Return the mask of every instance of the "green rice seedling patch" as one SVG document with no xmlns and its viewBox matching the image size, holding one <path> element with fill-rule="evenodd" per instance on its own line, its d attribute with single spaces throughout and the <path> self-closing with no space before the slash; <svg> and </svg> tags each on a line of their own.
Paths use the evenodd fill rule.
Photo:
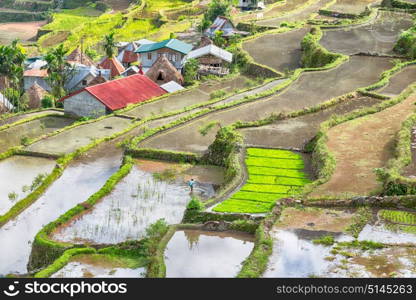
<svg viewBox="0 0 416 300">
<path fill-rule="evenodd" d="M 266 157 L 273 158 L 271 157 L 280 158 L 289 158 L 302 160 L 302 156 L 298 153 L 293 152 L 285 150 L 276 149 L 270 150 L 272 149 L 253 148 L 250 148 L 248 149 L 247 150 L 247 154 L 250 156 L 257 156 Z"/>
<path fill-rule="evenodd" d="M 256 175 L 266 175 L 284 177 L 303 178 L 307 178 L 307 177 L 302 170 L 281 169 L 272 168 L 268 167 L 261 167 L 249 166 L 250 172 L 250 176 L 251 174 Z"/>
<path fill-rule="evenodd" d="M 273 168 L 278 165 L 280 169 L 294 169 L 301 170 L 304 168 L 304 164 L 302 160 L 285 159 L 275 158 L 252 157 L 251 157 L 249 156 L 246 160 L 246 164 L 248 167 L 252 166 L 269 167 Z"/>
<path fill-rule="evenodd" d="M 304 163 L 301 155 L 287 150 L 249 148 L 247 151 L 246 164 L 249 176 L 245 185 L 237 192 L 214 208 L 214 211 L 221 212 L 260 213 L 264 213 L 270 211 L 277 200 L 287 197 L 293 197 L 302 192 L 303 186 L 310 182 L 307 175 L 303 171 L 304 167 Z"/>
<path fill-rule="evenodd" d="M 251 175 L 250 173 L 250 177 L 248 181 L 248 183 L 259 184 L 277 184 L 282 185 L 299 186 L 303 186 L 311 181 L 306 178 L 300 178 L 286 177 L 280 176 L 258 175 Z"/>
</svg>

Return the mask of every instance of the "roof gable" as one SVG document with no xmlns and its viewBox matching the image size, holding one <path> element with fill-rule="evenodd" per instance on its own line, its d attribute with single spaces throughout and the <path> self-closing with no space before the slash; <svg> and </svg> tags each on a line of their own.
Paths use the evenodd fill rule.
<svg viewBox="0 0 416 300">
<path fill-rule="evenodd" d="M 214 45 L 215 44 L 211 44 L 206 46 L 192 51 L 186 56 L 185 60 L 191 59 L 194 58 L 198 58 L 207 55 L 212 55 L 230 63 L 232 62 L 233 55 L 229 52 Z"/>
<path fill-rule="evenodd" d="M 164 48 L 168 48 L 175 51 L 185 54 L 189 53 L 192 50 L 193 46 L 191 45 L 176 39 L 170 39 L 161 42 L 149 44 L 144 44 L 139 47 L 136 51 L 136 53 L 142 53 L 149 52 Z"/>
</svg>

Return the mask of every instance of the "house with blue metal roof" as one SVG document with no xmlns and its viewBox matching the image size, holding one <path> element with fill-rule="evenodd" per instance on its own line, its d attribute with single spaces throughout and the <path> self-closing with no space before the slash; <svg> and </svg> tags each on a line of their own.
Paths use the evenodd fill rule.
<svg viewBox="0 0 416 300">
<path fill-rule="evenodd" d="M 185 56 L 192 50 L 193 46 L 191 45 L 176 39 L 169 39 L 164 41 L 156 43 L 146 44 L 141 45 L 135 52 L 139 54 L 140 61 L 142 65 L 145 72 L 154 65 L 157 59 L 163 55 L 179 70 L 182 69 L 182 61 Z"/>
</svg>

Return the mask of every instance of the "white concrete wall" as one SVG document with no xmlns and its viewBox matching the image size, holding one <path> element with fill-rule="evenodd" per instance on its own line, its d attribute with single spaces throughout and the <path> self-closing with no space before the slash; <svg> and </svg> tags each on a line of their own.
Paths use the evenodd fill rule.
<svg viewBox="0 0 416 300">
<path fill-rule="evenodd" d="M 65 113 L 79 117 L 98 117 L 102 116 L 106 114 L 106 106 L 99 101 L 89 93 L 86 91 L 82 92 L 77 94 L 71 97 L 64 100 L 64 109 Z"/>
</svg>

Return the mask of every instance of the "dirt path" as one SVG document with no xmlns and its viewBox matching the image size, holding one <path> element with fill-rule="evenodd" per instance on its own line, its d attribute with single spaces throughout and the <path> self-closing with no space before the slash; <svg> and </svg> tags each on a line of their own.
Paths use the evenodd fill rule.
<svg viewBox="0 0 416 300">
<path fill-rule="evenodd" d="M 253 40 L 243 43 L 243 49 L 246 50 L 255 61 L 261 64 L 266 65 L 278 71 L 283 72 L 287 70 L 293 70 L 300 67 L 302 53 L 301 50 L 301 41 L 308 32 L 310 28 L 306 27 L 301 29 L 279 34 L 271 34 L 265 35 Z"/>
<path fill-rule="evenodd" d="M 310 196 L 339 196 L 352 194 L 357 195 L 365 195 L 380 188 L 380 184 L 376 179 L 374 168 L 379 168 L 385 166 L 386 162 L 393 156 L 395 136 L 400 129 L 402 123 L 414 110 L 414 105 L 416 101 L 416 95 L 415 93 L 402 102 L 392 107 L 375 114 L 356 119 L 339 125 L 329 130 L 328 137 L 328 145 L 329 149 L 334 155 L 336 159 L 336 169 L 330 180 L 316 189 Z"/>
</svg>

